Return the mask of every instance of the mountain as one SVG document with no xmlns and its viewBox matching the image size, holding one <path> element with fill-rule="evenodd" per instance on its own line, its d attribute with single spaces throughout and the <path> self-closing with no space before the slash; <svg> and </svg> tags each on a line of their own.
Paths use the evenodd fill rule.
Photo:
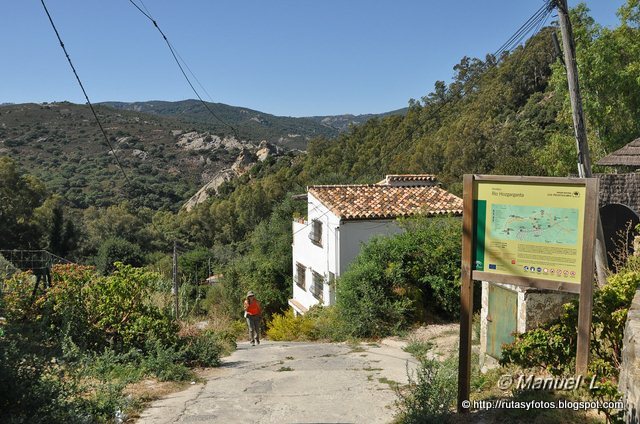
<svg viewBox="0 0 640 424">
<path fill-rule="evenodd" d="M 350 125 L 357 125 L 362 124 L 373 118 L 378 118 L 393 115 L 398 115 L 405 116 L 409 108 L 403 108 L 388 112 L 379 114 L 368 114 L 354 115 L 350 114 L 307 117 L 310 119 L 320 123 L 325 126 L 333 128 L 340 132 L 344 132 L 348 130 Z"/>
<path fill-rule="evenodd" d="M 318 137 L 333 137 L 338 134 L 338 130 L 307 118 L 281 117 L 246 108 L 231 106 L 219 103 L 207 103 L 208 108 L 220 119 L 214 118 L 201 102 L 197 100 L 185 100 L 176 102 L 158 101 L 135 102 L 131 103 L 121 102 L 105 102 L 101 104 L 115 109 L 133 111 L 179 119 L 185 122 L 204 124 L 213 132 L 219 134 L 234 135 L 236 129 L 240 138 L 259 142 L 265 140 L 284 147 L 305 150 L 308 140 Z"/>
<path fill-rule="evenodd" d="M 5 105 L 0 110 L 0 155 L 10 156 L 23 168 L 43 181 L 51 191 L 63 195 L 70 205 L 77 208 L 108 206 L 127 199 L 136 206 L 145 206 L 154 209 L 177 209 L 201 187 L 217 177 L 221 171 L 235 169 L 239 175 L 251 166 L 245 159 L 263 160 L 269 155 L 282 154 L 282 149 L 262 143 L 254 143 L 227 135 L 220 136 L 209 130 L 207 125 L 186 122 L 172 117 L 154 115 L 97 105 L 96 110 L 127 178 L 118 167 L 114 155 L 101 133 L 88 106 L 62 102 L 63 103 Z"/>
<path fill-rule="evenodd" d="M 130 103 L 120 102 L 106 102 L 95 106 L 118 159 L 122 164 L 129 181 L 125 179 L 87 106 L 67 102 L 35 104 L 3 104 L 0 110 L 0 155 L 7 155 L 45 182 L 51 191 L 62 194 L 73 207 L 108 206 L 126 199 L 138 206 L 175 210 L 194 194 L 188 205 L 197 204 L 232 176 L 241 174 L 250 168 L 247 158 L 256 163 L 269 155 L 294 154 L 298 150 L 306 150 L 308 142 L 316 137 L 333 138 L 351 124 L 358 124 L 379 115 L 342 115 L 306 118 L 280 117 L 249 109 L 214 103 L 207 104 L 226 124 L 216 121 L 198 100 L 187 100 L 176 102 L 155 101 Z"/>
<path fill-rule="evenodd" d="M 232 106 L 220 103 L 206 103 L 208 107 L 219 119 L 215 118 L 199 100 L 186 100 L 173 102 L 164 101 L 126 102 L 105 102 L 100 104 L 117 109 L 134 111 L 177 118 L 187 122 L 196 122 L 208 125 L 213 132 L 233 135 L 236 128 L 240 137 L 255 141 L 265 140 L 284 147 L 305 150 L 308 141 L 317 137 L 331 138 L 348 129 L 350 124 L 361 124 L 372 118 L 394 114 L 405 114 L 407 109 L 399 109 L 391 112 L 380 114 L 315 116 L 299 118 L 273 115 L 247 108 Z"/>
</svg>

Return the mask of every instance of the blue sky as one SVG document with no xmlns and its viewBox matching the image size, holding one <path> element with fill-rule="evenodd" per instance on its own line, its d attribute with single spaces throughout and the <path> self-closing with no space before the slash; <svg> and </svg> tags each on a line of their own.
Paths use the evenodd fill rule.
<svg viewBox="0 0 640 424">
<path fill-rule="evenodd" d="M 377 113 L 405 107 L 410 98 L 419 98 L 431 91 L 436 80 L 450 80 L 453 66 L 464 56 L 482 57 L 498 48 L 543 4 L 541 0 L 497 1 L 458 0 L 454 2 L 427 0 L 285 0 L 277 1 L 255 0 L 145 0 L 145 5 L 215 101 L 259 110 L 277 115 L 302 116 L 350 113 Z M 48 0 L 47 4 L 92 101 L 178 100 L 195 97 L 182 77 L 162 39 L 150 22 L 126 0 Z M 39 0 L 4 1 L 0 9 L 0 38 L 2 42 L 2 64 L 0 68 L 0 102 L 84 101 Z M 586 0 L 593 16 L 601 25 L 614 26 L 618 21 L 615 13 L 625 0 Z"/>
</svg>

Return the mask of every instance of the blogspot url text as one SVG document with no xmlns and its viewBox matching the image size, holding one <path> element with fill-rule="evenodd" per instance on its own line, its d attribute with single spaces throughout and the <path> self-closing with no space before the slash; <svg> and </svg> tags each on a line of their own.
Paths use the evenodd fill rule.
<svg viewBox="0 0 640 424">
<path fill-rule="evenodd" d="M 476 400 L 472 401 L 464 400 L 461 406 L 466 409 L 470 408 L 483 410 L 494 409 L 521 409 L 525 410 L 544 409 L 568 409 L 576 411 L 582 410 L 601 409 L 616 409 L 620 410 L 624 409 L 624 405 L 623 401 L 574 401 L 568 400 L 542 401 L 538 400 L 522 401 L 503 399 L 495 400 Z"/>
</svg>

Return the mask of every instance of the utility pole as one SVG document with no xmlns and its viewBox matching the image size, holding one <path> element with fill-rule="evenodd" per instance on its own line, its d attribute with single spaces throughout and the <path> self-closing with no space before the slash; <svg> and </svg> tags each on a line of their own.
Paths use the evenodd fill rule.
<svg viewBox="0 0 640 424">
<path fill-rule="evenodd" d="M 174 240 L 173 253 L 173 264 L 172 281 L 173 279 L 172 293 L 174 300 L 174 309 L 175 319 L 178 320 L 179 318 L 179 307 L 178 284 L 178 263 L 177 248 L 177 244 Z"/>
<path fill-rule="evenodd" d="M 555 0 L 558 12 L 564 52 L 564 59 L 567 75 L 568 85 L 573 115 L 574 130 L 578 155 L 577 156 L 578 173 L 580 178 L 592 178 L 592 174 L 590 154 L 587 139 L 586 128 L 578 79 L 577 63 L 575 57 L 575 45 L 568 10 L 567 0 Z M 601 220 L 598 213 L 597 223 L 595 253 L 596 273 L 599 287 L 603 287 L 606 283 L 607 265 L 606 248 Z"/>
</svg>

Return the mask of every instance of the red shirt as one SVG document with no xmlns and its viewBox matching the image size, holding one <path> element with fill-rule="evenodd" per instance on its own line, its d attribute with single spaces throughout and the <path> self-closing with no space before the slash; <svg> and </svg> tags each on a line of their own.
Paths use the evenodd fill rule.
<svg viewBox="0 0 640 424">
<path fill-rule="evenodd" d="M 245 309 L 248 315 L 258 315 L 261 313 L 261 309 L 260 305 L 258 301 L 254 299 L 252 302 L 250 302 L 246 300 L 244 301 Z"/>
</svg>

